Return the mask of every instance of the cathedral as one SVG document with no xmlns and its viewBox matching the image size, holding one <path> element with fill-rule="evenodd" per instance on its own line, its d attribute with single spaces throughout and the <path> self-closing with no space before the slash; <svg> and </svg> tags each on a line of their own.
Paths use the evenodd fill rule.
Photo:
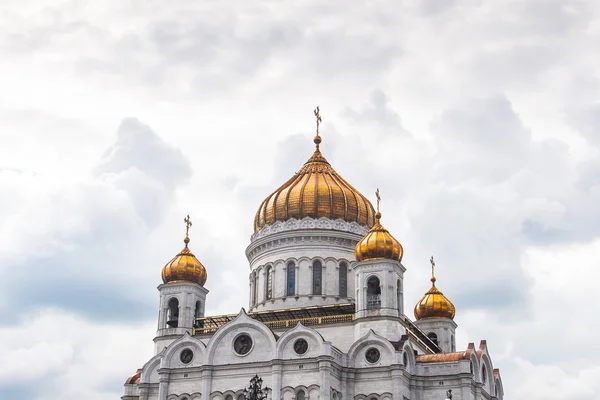
<svg viewBox="0 0 600 400">
<path fill-rule="evenodd" d="M 319 113 L 316 109 L 317 128 L 314 153 L 297 173 L 268 196 L 259 206 L 254 218 L 254 230 L 245 253 L 249 263 L 249 306 L 236 314 L 205 316 L 207 271 L 190 249 L 189 215 L 186 220 L 185 247 L 162 268 L 162 282 L 159 286 L 159 311 L 154 356 L 125 381 L 123 400 L 502 400 L 504 392 L 499 370 L 493 366 L 485 341 L 457 349 L 455 342 L 455 305 L 438 289 L 435 274 L 435 260 L 431 258 L 431 287 L 414 307 L 414 320 L 405 314 L 403 247 L 383 225 L 378 189 L 376 206 L 337 173 L 320 151 Z"/>
</svg>

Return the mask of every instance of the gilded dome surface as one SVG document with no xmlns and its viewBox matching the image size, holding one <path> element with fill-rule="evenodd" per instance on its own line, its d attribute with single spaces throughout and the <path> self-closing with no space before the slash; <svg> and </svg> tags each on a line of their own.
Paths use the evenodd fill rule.
<svg viewBox="0 0 600 400">
<path fill-rule="evenodd" d="M 415 318 L 418 320 L 430 318 L 444 318 L 453 319 L 455 315 L 455 307 L 450 300 L 443 295 L 443 294 L 435 285 L 436 277 L 431 277 L 432 286 L 429 290 L 416 305 L 414 311 Z"/>
<path fill-rule="evenodd" d="M 403 254 L 403 248 L 399 241 L 394 238 L 380 223 L 381 213 L 377 212 L 375 216 L 376 223 L 367 234 L 357 244 L 355 248 L 355 257 L 357 261 L 362 261 L 378 259 L 388 259 L 401 261 Z"/>
<path fill-rule="evenodd" d="M 348 222 L 356 222 L 362 226 L 373 227 L 375 211 L 370 201 L 339 175 L 320 152 L 319 147 L 321 140 L 320 136 L 315 136 L 316 150 L 310 158 L 296 174 L 271 194 L 261 203 L 255 216 L 254 227 L 255 232 L 277 221 L 283 221 L 308 217 L 315 219 L 325 217 L 332 220 L 341 219 Z"/>
<path fill-rule="evenodd" d="M 188 216 L 185 220 L 187 227 L 186 232 L 186 236 L 184 240 L 185 246 L 177 255 L 166 264 L 162 270 L 162 279 L 164 284 L 184 281 L 196 283 L 202 286 L 204 285 L 207 279 L 207 272 L 205 268 L 191 251 L 188 246 L 190 240 L 188 236 L 188 232 L 191 222 Z"/>
</svg>

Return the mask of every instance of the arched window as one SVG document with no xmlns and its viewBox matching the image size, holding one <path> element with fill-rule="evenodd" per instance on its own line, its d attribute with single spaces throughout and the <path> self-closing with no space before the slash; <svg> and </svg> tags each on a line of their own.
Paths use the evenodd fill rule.
<svg viewBox="0 0 600 400">
<path fill-rule="evenodd" d="M 433 332 L 429 332 L 427 335 L 427 336 L 431 341 L 437 345 L 438 345 L 438 339 L 437 334 Z"/>
<path fill-rule="evenodd" d="M 177 328 L 178 326 L 179 308 L 179 303 L 177 298 L 171 298 L 168 303 L 167 322 L 167 326 L 173 328 Z"/>
<path fill-rule="evenodd" d="M 258 281 L 256 271 L 254 271 L 253 270 L 251 279 L 252 281 L 251 283 L 253 291 L 252 296 L 252 304 L 255 305 L 258 303 L 258 296 L 257 298 L 258 290 Z"/>
<path fill-rule="evenodd" d="M 294 296 L 295 294 L 295 264 L 294 262 L 290 262 L 287 266 L 287 287 L 286 292 L 287 296 Z"/>
<path fill-rule="evenodd" d="M 339 266 L 339 297 L 347 297 L 347 282 L 348 268 L 346 263 L 342 262 Z"/>
<path fill-rule="evenodd" d="M 225 398 L 225 400 L 233 400 L 233 396 L 231 395 L 227 395 Z"/>
<path fill-rule="evenodd" d="M 296 400 L 305 400 L 305 392 L 303 390 L 299 390 L 296 395 Z"/>
<path fill-rule="evenodd" d="M 321 295 L 322 293 L 322 265 L 320 261 L 315 261 L 313 264 L 313 295 Z"/>
<path fill-rule="evenodd" d="M 273 298 L 273 269 L 270 265 L 267 269 L 266 274 L 266 294 L 265 298 L 268 300 Z"/>
<path fill-rule="evenodd" d="M 407 352 L 403 352 L 403 363 L 405 367 L 408 366 L 409 359 L 408 358 Z"/>
<path fill-rule="evenodd" d="M 201 301 L 197 300 L 195 304 L 195 310 L 194 314 L 195 318 L 201 318 L 202 316 Z"/>
<path fill-rule="evenodd" d="M 472 376 L 474 374 L 474 370 L 473 363 L 474 362 L 470 361 L 470 372 Z"/>
<path fill-rule="evenodd" d="M 245 396 L 242 394 L 240 394 L 237 398 L 237 400 L 245 400 Z"/>
<path fill-rule="evenodd" d="M 482 382 L 485 386 L 487 379 L 487 373 L 486 369 L 485 364 L 482 367 Z"/>
<path fill-rule="evenodd" d="M 399 312 L 402 312 L 402 303 L 401 284 L 400 279 L 398 279 L 397 282 L 396 292 L 397 300 L 397 308 Z"/>
<path fill-rule="evenodd" d="M 454 352 L 455 350 L 455 342 L 454 335 L 451 335 L 451 351 Z"/>
<path fill-rule="evenodd" d="M 368 279 L 367 284 L 367 309 L 379 309 L 381 306 L 381 293 L 380 282 L 378 278 L 373 276 Z"/>
</svg>

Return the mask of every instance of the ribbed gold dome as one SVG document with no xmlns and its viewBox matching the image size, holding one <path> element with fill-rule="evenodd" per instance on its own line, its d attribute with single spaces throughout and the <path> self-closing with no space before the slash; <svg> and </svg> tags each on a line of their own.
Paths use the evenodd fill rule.
<svg viewBox="0 0 600 400">
<path fill-rule="evenodd" d="M 446 318 L 453 319 L 455 315 L 455 307 L 449 299 L 444 296 L 442 292 L 437 289 L 435 285 L 436 279 L 434 275 L 431 279 L 432 285 L 430 289 L 416 305 L 414 311 L 415 318 L 418 320 L 430 318 Z"/>
<path fill-rule="evenodd" d="M 377 212 L 375 216 L 375 224 L 367 234 L 367 235 L 358 242 L 355 248 L 355 257 L 357 261 L 363 261 L 377 259 L 388 259 L 401 261 L 403 254 L 403 248 L 399 241 L 394 238 L 380 223 L 381 213 Z"/>
<path fill-rule="evenodd" d="M 292 218 L 299 219 L 307 217 L 316 218 L 325 217 L 333 220 L 340 219 L 349 222 L 356 222 L 362 226 L 373 227 L 375 210 L 369 200 L 342 178 L 322 155 L 319 149 L 320 136 L 315 137 L 316 150 L 300 171 L 266 198 L 261 204 L 256 213 L 254 223 L 255 232 L 277 221 L 285 221 Z"/>
<path fill-rule="evenodd" d="M 184 281 L 197 283 L 202 286 L 204 285 L 207 279 L 207 272 L 205 268 L 190 250 L 188 247 L 190 240 L 188 234 L 189 228 L 192 224 L 188 214 L 185 220 L 187 228 L 186 231 L 186 236 L 184 240 L 185 246 L 175 257 L 166 264 L 162 270 L 162 279 L 165 284 Z"/>
</svg>

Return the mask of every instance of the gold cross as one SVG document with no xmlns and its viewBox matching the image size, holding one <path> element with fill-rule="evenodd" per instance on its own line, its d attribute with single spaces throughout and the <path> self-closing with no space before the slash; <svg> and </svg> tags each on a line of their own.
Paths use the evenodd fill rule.
<svg viewBox="0 0 600 400">
<path fill-rule="evenodd" d="M 192 222 L 190 218 L 189 213 L 185 219 L 184 217 L 184 221 L 186 225 L 186 237 L 187 237 L 189 233 L 189 229 L 192 225 Z"/>
<path fill-rule="evenodd" d="M 432 269 L 432 277 L 435 277 L 434 270 L 436 264 L 435 263 L 434 257 L 432 256 L 431 255 L 430 261 Z"/>
<path fill-rule="evenodd" d="M 320 112 L 318 105 L 314 111 L 314 114 L 316 118 L 316 135 L 319 136 L 319 126 L 322 121 L 322 119 L 320 113 Z"/>
<path fill-rule="evenodd" d="M 377 188 L 376 192 L 375 192 L 377 200 L 377 212 L 381 211 L 380 210 L 380 203 L 381 199 L 379 191 L 379 188 Z"/>
</svg>

